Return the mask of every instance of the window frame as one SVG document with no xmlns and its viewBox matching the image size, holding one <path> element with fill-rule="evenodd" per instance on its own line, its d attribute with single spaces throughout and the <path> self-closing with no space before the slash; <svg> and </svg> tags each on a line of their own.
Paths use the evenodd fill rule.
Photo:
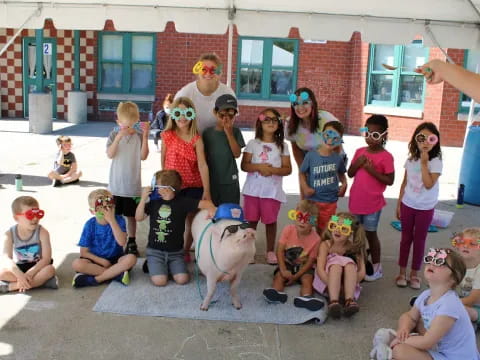
<svg viewBox="0 0 480 360">
<path fill-rule="evenodd" d="M 236 92 L 238 99 L 260 100 L 275 101 L 289 101 L 289 94 L 271 94 L 271 73 L 275 70 L 285 70 L 292 71 L 292 92 L 295 91 L 297 85 L 298 71 L 298 63 L 299 43 L 298 39 L 284 38 L 272 38 L 248 36 L 239 36 L 238 40 L 237 57 L 236 82 Z M 244 93 L 240 91 L 241 86 L 240 81 L 240 72 L 242 67 L 246 67 L 249 69 L 262 69 L 262 82 L 260 94 Z M 242 66 L 241 60 L 242 50 L 242 40 L 259 40 L 263 41 L 263 51 L 262 55 L 263 63 L 260 65 L 248 65 Z M 294 45 L 294 61 L 292 66 L 272 66 L 273 44 L 277 41 L 283 41 L 292 42 Z"/>
<path fill-rule="evenodd" d="M 458 113 L 464 114 L 468 114 L 470 110 L 470 103 L 469 101 L 467 106 L 463 106 L 463 97 L 465 96 L 469 96 L 462 92 L 460 92 L 459 99 L 458 109 Z M 464 52 L 463 64 L 463 68 L 467 69 L 468 63 L 468 55 L 470 51 L 469 49 L 465 49 Z M 479 113 L 480 109 L 480 104 L 476 102 L 475 101 L 475 105 L 474 114 L 475 114 Z M 480 72 L 480 68 L 479 66 L 479 70 Z"/>
<path fill-rule="evenodd" d="M 406 46 L 402 45 L 392 45 L 394 48 L 394 66 L 399 67 L 395 70 L 374 70 L 375 49 L 377 44 L 370 44 L 367 77 L 367 83 L 365 103 L 366 106 L 374 106 L 395 108 L 408 109 L 423 110 L 425 101 L 426 82 L 423 78 L 423 85 L 421 103 L 409 103 L 401 101 L 400 92 L 401 76 L 423 76 L 413 71 L 403 71 L 403 65 Z M 390 101 L 374 100 L 371 98 L 372 86 L 372 78 L 376 75 L 392 75 L 392 93 Z M 420 45 L 424 48 L 425 60 L 429 59 L 429 47 L 423 47 L 423 40 L 414 40 L 410 45 Z"/>
<path fill-rule="evenodd" d="M 98 49 L 98 57 L 97 66 L 98 79 L 97 84 L 99 93 L 124 94 L 155 95 L 156 64 L 156 33 L 134 32 L 103 31 L 99 33 L 97 49 Z M 136 36 L 150 36 L 152 39 L 152 61 L 134 61 L 132 56 L 133 38 Z M 121 88 L 105 88 L 102 84 L 102 66 L 104 63 L 115 64 L 122 64 L 122 84 Z M 103 36 L 107 35 L 111 35 L 122 36 L 122 60 L 103 60 L 103 56 L 102 52 L 103 46 Z M 133 65 L 152 65 L 152 86 L 146 89 L 132 89 L 132 77 Z"/>
</svg>

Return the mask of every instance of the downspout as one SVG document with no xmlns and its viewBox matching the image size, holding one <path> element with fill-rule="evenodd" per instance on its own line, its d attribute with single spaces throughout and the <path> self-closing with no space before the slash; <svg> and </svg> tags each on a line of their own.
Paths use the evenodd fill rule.
<svg viewBox="0 0 480 360">
<path fill-rule="evenodd" d="M 235 15 L 236 9 L 233 3 L 233 0 L 231 0 L 230 9 L 229 7 L 228 14 L 229 23 L 228 30 L 228 39 L 227 62 L 227 86 L 231 88 L 232 76 L 232 67 L 233 45 L 233 20 Z"/>
<path fill-rule="evenodd" d="M 17 31 L 3 47 L 0 51 L 0 57 L 14 41 L 25 27 L 30 20 L 35 16 L 40 16 L 42 9 L 41 5 L 38 5 L 38 7 L 27 19 L 21 26 Z"/>
</svg>

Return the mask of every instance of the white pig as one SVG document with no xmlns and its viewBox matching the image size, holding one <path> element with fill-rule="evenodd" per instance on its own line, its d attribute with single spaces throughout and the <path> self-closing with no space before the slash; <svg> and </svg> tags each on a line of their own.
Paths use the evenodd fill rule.
<svg viewBox="0 0 480 360">
<path fill-rule="evenodd" d="M 249 228 L 245 228 L 246 224 L 236 220 L 224 219 L 218 220 L 209 226 L 205 232 L 203 231 L 212 220 L 207 218 L 207 210 L 202 210 L 195 217 L 192 224 L 192 232 L 195 243 L 195 256 L 197 260 L 197 264 L 201 271 L 206 276 L 207 284 L 207 293 L 200 307 L 201 310 L 208 310 L 210 302 L 215 292 L 217 282 L 222 281 L 230 281 L 230 290 L 233 306 L 239 310 L 242 306 L 237 291 L 241 278 L 243 272 L 251 261 L 252 261 L 256 251 L 255 244 L 255 230 Z"/>
</svg>

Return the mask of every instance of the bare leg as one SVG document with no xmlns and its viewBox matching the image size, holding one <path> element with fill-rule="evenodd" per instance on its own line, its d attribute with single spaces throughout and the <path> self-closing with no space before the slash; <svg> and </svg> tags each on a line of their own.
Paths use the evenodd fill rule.
<svg viewBox="0 0 480 360">
<path fill-rule="evenodd" d="M 136 236 L 136 232 L 137 224 L 135 218 L 136 217 L 126 217 L 127 219 L 127 231 L 128 237 L 134 237 Z"/>
<path fill-rule="evenodd" d="M 350 298 L 353 299 L 357 283 L 357 273 L 355 264 L 351 263 L 348 264 L 344 266 L 344 288 L 345 298 L 348 299 Z"/>
<path fill-rule="evenodd" d="M 204 299 L 203 303 L 201 305 L 200 309 L 206 311 L 208 310 L 208 307 L 215 292 L 217 283 L 215 277 L 206 275 L 207 281 L 207 294 Z"/>
<path fill-rule="evenodd" d="M 381 256 L 381 245 L 376 231 L 365 231 L 369 246 L 372 260 L 373 265 L 374 264 L 379 264 L 381 260 L 380 258 Z"/>
<path fill-rule="evenodd" d="M 32 289 L 40 286 L 44 284 L 44 283 L 55 275 L 55 269 L 52 265 L 48 265 L 44 267 L 33 277 L 33 278 L 30 284 Z M 18 282 L 14 281 L 9 284 L 9 291 L 14 291 L 18 290 Z"/>
<path fill-rule="evenodd" d="M 393 359 L 398 360 L 413 360 L 411 359 L 420 360 L 431 360 L 433 359 L 428 352 L 417 349 L 409 345 L 405 344 L 397 344 L 393 349 Z"/>
<path fill-rule="evenodd" d="M 180 273 L 173 275 L 173 278 L 176 283 L 180 285 L 183 285 L 188 283 L 189 281 L 189 275 L 186 273 Z"/>
<path fill-rule="evenodd" d="M 154 275 L 156 276 L 152 276 L 151 279 L 152 283 L 156 286 L 163 286 L 167 285 L 168 281 L 168 276 L 164 275 Z"/>
<path fill-rule="evenodd" d="M 343 267 L 337 264 L 335 264 L 330 266 L 328 276 L 328 289 L 329 297 L 330 301 L 336 300 L 338 301 L 340 294 L 342 277 L 343 271 Z"/>
<path fill-rule="evenodd" d="M 250 222 L 249 223 L 249 224 L 252 229 L 256 230 L 258 225 L 258 221 L 252 221 Z"/>
<path fill-rule="evenodd" d="M 77 272 L 89 275 L 97 276 L 103 273 L 106 269 L 106 268 L 97 264 L 95 264 L 88 260 L 79 258 L 80 259 L 75 259 L 72 264 L 72 268 Z"/>
<path fill-rule="evenodd" d="M 266 251 L 269 252 L 274 251 L 276 235 L 277 227 L 277 223 L 275 222 L 276 223 L 267 224 L 265 225 L 266 229 L 266 235 L 267 247 Z"/>
<path fill-rule="evenodd" d="M 131 254 L 127 254 L 119 258 L 118 262 L 108 268 L 102 273 L 94 277 L 98 283 L 100 283 L 109 280 L 126 271 L 132 268 L 135 264 L 137 259 L 135 255 Z"/>
<path fill-rule="evenodd" d="M 312 286 L 313 282 L 313 278 L 314 278 L 312 274 L 304 274 L 301 278 L 301 286 L 300 295 L 303 296 L 308 296 L 313 294 L 313 288 Z"/>
<path fill-rule="evenodd" d="M 285 277 L 284 279 L 279 270 L 275 275 L 273 281 L 273 283 L 272 287 L 278 291 L 282 292 L 284 290 L 285 286 Z"/>
<path fill-rule="evenodd" d="M 64 177 L 61 179 L 62 183 L 67 184 L 73 182 L 77 180 L 82 176 L 82 172 L 80 171 L 78 172 L 76 172 L 67 177 Z"/>
</svg>

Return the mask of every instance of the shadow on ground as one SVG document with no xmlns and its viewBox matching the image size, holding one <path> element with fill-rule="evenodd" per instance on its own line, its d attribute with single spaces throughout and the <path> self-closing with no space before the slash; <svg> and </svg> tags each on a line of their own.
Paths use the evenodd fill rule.
<svg viewBox="0 0 480 360">
<path fill-rule="evenodd" d="M 51 186 L 52 182 L 48 177 L 44 176 L 26 175 L 22 175 L 23 186 Z M 76 186 L 83 187 L 107 187 L 106 183 L 91 181 L 86 181 L 80 180 L 78 183 L 61 185 L 60 187 L 72 187 Z M 16 174 L 0 174 L 0 184 L 4 184 L 15 185 L 15 178 Z M 24 188 L 23 192 L 37 192 L 34 190 L 25 190 Z"/>
</svg>

